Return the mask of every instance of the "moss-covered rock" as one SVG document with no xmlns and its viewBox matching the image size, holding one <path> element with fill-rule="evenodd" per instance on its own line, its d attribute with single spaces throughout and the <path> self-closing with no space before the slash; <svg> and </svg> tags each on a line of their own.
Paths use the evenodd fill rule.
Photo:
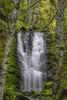
<svg viewBox="0 0 67 100">
<path fill-rule="evenodd" d="M 8 87 L 7 85 L 5 88 L 4 96 L 4 100 L 15 100 L 16 98 L 14 87 L 15 86 Z"/>
<path fill-rule="evenodd" d="M 49 89 L 43 90 L 39 92 L 35 93 L 34 94 L 34 98 L 36 98 L 43 99 L 43 100 L 47 97 L 48 97 L 52 95 L 52 89 L 51 88 Z M 47 98 L 46 100 L 48 100 Z"/>
<path fill-rule="evenodd" d="M 42 99 L 41 93 L 37 92 L 39 93 L 35 93 L 34 96 L 34 98 L 37 98 Z"/>
<path fill-rule="evenodd" d="M 52 82 L 46 82 L 48 83 L 44 84 L 44 89 L 48 89 L 52 88 Z"/>
<path fill-rule="evenodd" d="M 20 92 L 16 92 L 16 100 L 28 100 L 30 99 L 26 97 Z"/>
<path fill-rule="evenodd" d="M 46 89 L 48 90 L 43 90 L 40 92 L 42 96 L 51 96 L 52 94 L 52 89 Z"/>
<path fill-rule="evenodd" d="M 30 99 L 26 97 L 21 93 L 23 92 L 15 92 L 14 87 L 7 87 L 9 88 L 5 88 L 5 91 L 4 100 L 28 100 Z"/>
<path fill-rule="evenodd" d="M 26 96 L 31 96 L 33 94 L 31 92 L 27 91 L 22 91 L 22 93 Z"/>
<path fill-rule="evenodd" d="M 31 89 L 31 94 L 33 94 L 37 92 L 33 90 L 32 91 Z"/>
</svg>

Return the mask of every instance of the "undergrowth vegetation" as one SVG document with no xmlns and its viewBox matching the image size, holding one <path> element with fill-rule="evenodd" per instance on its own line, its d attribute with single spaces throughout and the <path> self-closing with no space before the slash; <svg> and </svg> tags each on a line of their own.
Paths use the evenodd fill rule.
<svg viewBox="0 0 67 100">
<path fill-rule="evenodd" d="M 8 64 L 8 69 L 6 81 L 4 93 L 4 100 L 22 100 L 23 97 L 23 100 L 27 100 L 29 99 L 25 97 L 23 93 L 20 92 L 20 76 L 19 74 L 17 61 L 16 50 L 17 42 L 16 37 L 14 37 L 11 51 L 9 65 Z M 48 32 L 53 34 L 53 36 L 51 39 L 48 35 L 46 40 L 49 50 L 49 58 L 51 69 L 52 71 L 53 65 L 53 61 L 54 45 L 54 41 L 55 35 L 54 37 L 56 25 L 56 20 L 55 18 L 48 27 L 44 28 L 48 23 L 51 19 L 52 17 L 55 13 L 55 7 L 51 4 L 50 4 L 49 0 L 43 0 L 42 4 L 39 5 L 38 10 L 38 14 L 36 23 L 35 23 L 36 31 L 50 31 Z M 59 100 L 67 100 L 67 7 L 66 7 L 67 5 L 65 5 L 64 22 L 64 29 L 65 33 L 64 42 L 65 43 L 64 46 L 64 65 L 63 70 L 62 79 L 59 85 L 59 94 L 56 95 L 59 96 Z M 31 93 L 27 92 L 26 95 L 28 96 L 33 95 L 33 98 L 37 98 L 45 100 L 55 100 L 51 98 L 52 94 L 52 81 L 49 82 L 48 82 L 44 85 L 44 89 L 41 91 L 37 93 L 35 91 L 31 91 Z M 0 19 L 0 73 L 2 68 L 1 68 L 4 52 L 6 40 L 8 30 L 6 22 L 5 22 Z M 23 14 L 23 15 L 19 17 L 17 23 L 16 27 L 16 31 L 20 30 L 23 26 L 28 32 L 30 30 L 35 31 L 35 30 L 34 30 L 32 25 L 28 26 L 28 23 L 26 21 L 26 13 Z M 21 0 L 21 6 L 20 4 L 21 10 L 20 8 L 20 13 L 24 11 L 27 7 L 26 3 L 25 2 Z M 11 2 L 11 6 L 9 10 L 9 5 L 6 6 L 7 10 L 8 10 L 8 14 L 11 14 L 11 12 L 13 6 Z M 7 4 L 7 2 L 4 3 Z M 56 99 L 57 100 L 57 96 Z"/>
</svg>

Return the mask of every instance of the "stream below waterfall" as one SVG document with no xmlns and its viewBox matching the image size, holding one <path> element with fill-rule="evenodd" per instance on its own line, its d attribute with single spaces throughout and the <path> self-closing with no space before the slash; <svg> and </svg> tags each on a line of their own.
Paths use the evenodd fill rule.
<svg viewBox="0 0 67 100">
<path fill-rule="evenodd" d="M 17 44 L 17 49 L 18 63 L 20 71 L 20 78 L 21 76 L 20 81 L 20 87 L 21 91 L 29 91 L 33 90 L 37 92 L 41 91 L 43 89 L 44 85 L 47 81 L 47 72 L 46 67 L 47 69 L 47 64 L 46 64 L 48 60 L 47 57 L 46 53 L 47 54 L 46 38 L 45 34 L 41 32 L 42 33 L 38 32 L 19 32 L 17 36 L 18 43 Z M 49 75 L 51 74 L 49 69 Z M 31 99 L 29 100 L 34 100 L 32 99 Z"/>
</svg>

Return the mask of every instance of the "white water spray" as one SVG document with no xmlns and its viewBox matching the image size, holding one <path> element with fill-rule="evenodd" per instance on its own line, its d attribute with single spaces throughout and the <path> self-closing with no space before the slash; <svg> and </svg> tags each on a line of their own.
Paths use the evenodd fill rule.
<svg viewBox="0 0 67 100">
<path fill-rule="evenodd" d="M 18 43 L 17 47 L 18 61 L 21 74 L 21 78 L 20 83 L 21 90 L 29 91 L 33 90 L 37 91 L 37 92 L 42 90 L 44 84 L 47 80 L 46 67 L 46 45 L 45 41 L 43 37 L 44 37 L 44 34 L 43 33 L 35 32 L 33 34 L 29 33 L 23 34 L 21 32 L 19 33 L 18 34 Z"/>
</svg>

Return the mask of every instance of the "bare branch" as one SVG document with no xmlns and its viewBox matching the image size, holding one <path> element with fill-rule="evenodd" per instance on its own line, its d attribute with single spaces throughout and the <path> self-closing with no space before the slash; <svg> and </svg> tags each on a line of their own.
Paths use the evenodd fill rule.
<svg viewBox="0 0 67 100">
<path fill-rule="evenodd" d="M 19 13 L 18 17 L 25 13 L 27 11 L 38 3 L 40 0 L 38 1 L 25 10 L 20 14 Z"/>
<path fill-rule="evenodd" d="M 2 3 L 4 4 L 0 4 L 3 9 L 5 12 L 7 19 L 8 17 L 7 10 L 6 9 L 4 1 L 2 0 Z"/>
<path fill-rule="evenodd" d="M 8 28 L 9 30 L 9 18 L 5 5 L 4 1 L 2 0 L 3 6 L 2 7 L 5 12 L 6 16 L 6 19 Z"/>
<path fill-rule="evenodd" d="M 57 13 L 55 13 L 55 14 L 47 25 L 44 27 L 42 28 L 45 28 L 49 26 L 55 18 Z"/>
<path fill-rule="evenodd" d="M 6 18 L 7 19 L 5 14 L 0 10 L 0 18 L 6 22 Z"/>
</svg>

